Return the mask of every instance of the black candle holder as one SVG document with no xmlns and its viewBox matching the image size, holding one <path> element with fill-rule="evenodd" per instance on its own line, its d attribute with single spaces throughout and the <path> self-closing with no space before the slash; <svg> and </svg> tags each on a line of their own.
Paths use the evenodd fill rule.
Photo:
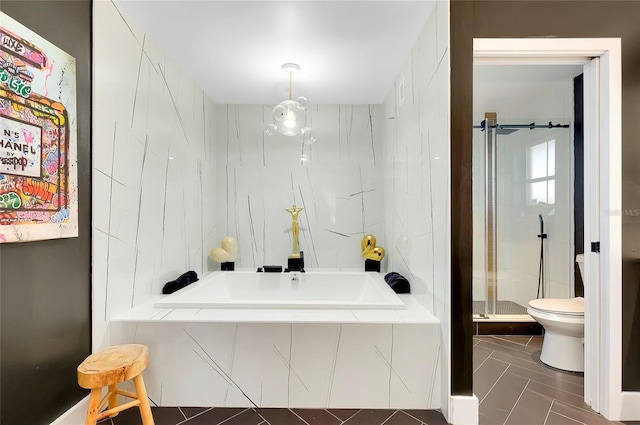
<svg viewBox="0 0 640 425">
<path fill-rule="evenodd" d="M 233 262 L 225 262 L 221 263 L 221 270 L 224 271 L 234 271 L 234 267 L 235 263 Z"/>
<path fill-rule="evenodd" d="M 371 260 L 369 259 L 365 259 L 365 272 L 380 272 L 380 261 Z"/>
<path fill-rule="evenodd" d="M 304 273 L 305 272 L 304 267 L 304 252 L 300 251 L 299 257 L 293 257 L 295 258 L 289 257 L 288 260 L 287 265 L 288 267 L 283 271 L 285 272 L 289 272 L 296 271 Z"/>
</svg>

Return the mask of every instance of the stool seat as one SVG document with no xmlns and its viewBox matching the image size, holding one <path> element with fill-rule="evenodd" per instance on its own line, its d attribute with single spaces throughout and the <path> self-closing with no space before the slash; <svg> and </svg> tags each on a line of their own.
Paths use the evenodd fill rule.
<svg viewBox="0 0 640 425">
<path fill-rule="evenodd" d="M 127 344 L 110 347 L 95 353 L 86 358 L 77 368 L 78 376 L 78 384 L 82 387 L 88 389 L 99 388 L 126 381 L 132 379 L 147 368 L 149 357 L 149 352 L 146 346 L 138 344 Z"/>
<path fill-rule="evenodd" d="M 91 389 L 89 404 L 85 425 L 94 425 L 101 419 L 115 416 L 121 411 L 134 407 L 139 407 L 143 425 L 154 425 L 153 419 L 142 375 L 149 362 L 149 351 L 146 346 L 138 344 L 126 344 L 110 347 L 90 355 L 77 367 L 78 383 L 82 388 Z M 118 388 L 118 383 L 132 380 L 135 388 L 135 392 L 131 392 Z M 125 396 L 134 400 L 122 405 L 118 404 L 118 395 Z M 101 395 L 103 387 L 108 387 L 107 393 L 102 399 Z M 108 409 L 101 411 L 108 404 Z"/>
</svg>

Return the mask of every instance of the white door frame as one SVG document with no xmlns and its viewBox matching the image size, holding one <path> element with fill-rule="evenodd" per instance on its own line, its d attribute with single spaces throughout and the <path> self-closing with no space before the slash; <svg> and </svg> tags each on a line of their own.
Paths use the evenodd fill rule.
<svg viewBox="0 0 640 425">
<path fill-rule="evenodd" d="M 592 58 L 600 58 L 594 64 L 585 66 L 585 113 L 587 118 L 599 115 L 599 120 L 585 120 L 585 159 L 599 157 L 599 162 L 585 166 L 585 270 L 587 276 L 599 277 L 599 285 L 589 278 L 585 284 L 585 350 L 586 356 L 585 401 L 609 420 L 640 420 L 640 392 L 622 392 L 622 192 L 621 188 L 622 86 L 621 38 L 504 38 L 500 39 L 476 38 L 474 42 L 474 63 L 550 64 L 585 63 Z M 600 255 L 590 253 L 590 242 L 600 240 Z M 598 183 L 600 187 L 600 196 L 589 196 L 595 192 L 593 185 Z M 589 84 L 598 84 L 599 90 L 589 92 Z M 587 171 L 592 178 L 590 183 Z"/>
</svg>

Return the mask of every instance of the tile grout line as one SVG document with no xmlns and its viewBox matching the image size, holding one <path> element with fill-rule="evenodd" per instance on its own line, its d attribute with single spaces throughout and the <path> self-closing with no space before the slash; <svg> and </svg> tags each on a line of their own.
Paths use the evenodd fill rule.
<svg viewBox="0 0 640 425">
<path fill-rule="evenodd" d="M 188 419 L 182 410 L 181 407 L 178 407 L 178 409 L 186 421 Z"/>
<path fill-rule="evenodd" d="M 508 361 L 503 360 L 492 357 L 492 354 L 496 352 L 494 351 L 487 357 L 489 357 L 493 360 L 503 363 L 504 363 L 511 366 L 512 365 L 519 367 L 524 368 L 524 367 L 516 365 Z"/>
<path fill-rule="evenodd" d="M 363 409 L 357 409 L 357 411 L 351 415 L 351 416 L 344 420 L 343 420 L 342 424 L 343 424 L 350 420 L 351 419 L 361 411 Z"/>
<path fill-rule="evenodd" d="M 546 425 L 550 414 L 554 403 L 555 401 L 555 399 L 552 399 L 550 406 L 544 421 L 543 424 L 544 425 Z"/>
<path fill-rule="evenodd" d="M 251 409 L 249 408 L 245 408 L 245 409 L 230 417 L 218 423 L 217 425 L 220 425 L 240 415 L 249 410 Z M 265 419 L 263 418 L 262 418 L 263 420 Z"/>
<path fill-rule="evenodd" d="M 530 340 L 525 344 L 512 341 L 508 340 L 509 339 L 502 338 L 499 336 L 493 336 L 491 337 L 497 340 L 507 342 L 511 344 L 519 345 L 520 346 L 527 347 Z"/>
<path fill-rule="evenodd" d="M 540 375 L 546 378 L 552 379 L 560 382 L 564 385 L 570 385 L 578 387 L 579 393 L 574 393 L 567 390 L 561 389 L 557 384 L 551 385 L 543 381 L 537 377 L 535 378 L 531 378 L 528 376 L 523 376 L 527 373 L 522 373 L 515 370 L 509 373 L 515 375 L 525 379 L 529 379 L 539 384 L 544 385 L 550 386 L 552 388 L 560 390 L 578 397 L 582 397 L 585 389 L 577 384 L 574 384 L 563 380 L 551 377 L 542 373 L 537 372 L 529 370 L 524 368 L 519 369 L 524 369 L 532 374 Z M 517 369 L 520 366 L 514 365 Z"/>
<path fill-rule="evenodd" d="M 300 416 L 293 410 L 290 408 L 288 408 L 288 410 L 301 420 L 305 425 L 310 425 L 309 423 Z"/>
<path fill-rule="evenodd" d="M 530 355 L 533 354 L 527 351 L 524 351 L 514 347 L 511 347 L 493 342 L 483 341 L 486 344 L 491 344 L 507 350 L 512 350 L 523 354 Z M 523 347 L 528 347 L 528 346 L 520 344 L 510 342 L 510 341 L 499 339 L 501 338 L 491 337 L 496 339 L 496 340 L 508 342 L 512 344 L 516 344 L 519 345 Z M 512 355 L 509 353 L 504 353 L 510 355 Z M 482 347 L 485 348 L 487 347 Z M 517 356 L 512 356 L 515 357 Z"/>
<path fill-rule="evenodd" d="M 475 373 L 490 357 L 492 353 L 493 355 L 493 350 L 481 363 L 476 369 L 474 369 L 472 373 Z M 492 359 L 495 360 L 497 359 Z"/>
<path fill-rule="evenodd" d="M 256 407 L 257 408 L 251 408 L 256 414 L 258 416 L 266 423 L 269 424 L 269 421 L 263 416 L 262 415 L 258 410 L 260 409 Z"/>
<path fill-rule="evenodd" d="M 518 350 L 514 348 L 506 347 L 502 345 L 493 343 L 488 343 L 483 341 L 485 344 L 495 346 L 493 347 L 489 347 L 478 345 L 482 348 L 494 351 L 495 352 L 499 352 L 505 355 L 509 355 L 510 356 L 518 359 L 535 363 L 530 360 L 519 357 L 507 351 L 502 350 L 507 350 L 528 356 L 531 356 L 533 353 Z M 495 347 L 500 349 L 493 348 Z"/>
<path fill-rule="evenodd" d="M 505 425 L 515 409 L 522 396 L 526 390 L 530 382 L 530 380 L 527 380 L 527 383 L 523 389 L 520 395 L 516 401 L 504 422 Z"/>
<path fill-rule="evenodd" d="M 583 422 L 576 420 L 578 419 L 572 418 L 570 417 L 554 411 L 553 413 L 580 424 L 583 425 L 588 425 Z"/>
<path fill-rule="evenodd" d="M 326 412 L 338 420 L 342 423 L 345 422 L 342 419 L 331 413 L 328 409 L 324 409 Z"/>
<path fill-rule="evenodd" d="M 205 410 L 193 416 L 192 417 L 180 422 L 177 424 L 175 425 L 181 425 L 191 420 L 192 419 L 202 415 L 214 409 L 213 408 L 213 407 L 210 408 Z"/>
<path fill-rule="evenodd" d="M 396 410 L 379 425 L 384 425 L 388 420 L 389 422 L 389 419 L 397 414 L 398 410 Z"/>
<path fill-rule="evenodd" d="M 607 420 L 606 418 L 597 412 L 596 412 L 592 410 L 588 410 L 581 407 L 576 406 L 572 404 L 561 400 L 555 399 L 552 400 L 557 401 L 558 401 L 558 403 L 565 405 L 571 408 L 574 408 L 586 413 L 599 417 L 605 420 Z M 532 390 L 531 391 L 535 392 L 539 395 L 549 398 L 549 396 Z M 556 389 L 557 389 L 564 392 L 567 392 L 554 387 L 550 387 Z M 615 424 L 617 422 L 611 422 Z M 556 412 L 555 412 L 553 413 L 560 414 Z M 571 419 L 575 420 L 576 419 L 570 418 Z M 567 393 L 570 394 L 572 393 Z M 566 415 L 561 415 L 564 416 Z"/>
<path fill-rule="evenodd" d="M 478 405 L 479 407 L 482 403 L 491 392 L 496 385 L 498 381 L 499 381 L 509 368 L 511 365 L 509 364 L 498 378 L 494 383 L 489 390 L 482 399 L 482 400 L 479 401 Z"/>
<path fill-rule="evenodd" d="M 498 353 L 513 357 L 518 360 L 532 364 L 544 368 L 544 372 L 535 369 L 527 366 L 523 366 L 515 364 L 514 365 L 521 368 L 534 372 L 539 373 L 552 378 L 560 380 L 564 382 L 580 386 L 571 380 L 565 379 L 568 377 L 572 377 L 575 375 L 568 375 L 560 373 L 560 375 L 553 375 L 545 373 L 546 372 L 556 373 L 560 372 L 553 369 L 549 369 L 542 364 L 534 361 L 520 358 L 507 353 L 501 352 L 495 349 L 491 356 L 495 353 Z M 507 360 L 503 360 L 492 357 L 495 360 L 501 361 L 505 363 L 514 364 Z"/>
<path fill-rule="evenodd" d="M 403 413 L 412 418 L 422 423 L 424 422 L 420 419 L 403 410 L 402 411 Z"/>
<path fill-rule="evenodd" d="M 539 384 L 553 389 L 572 396 L 577 397 L 582 399 L 582 397 L 573 393 L 564 390 L 560 388 L 536 381 L 535 382 Z M 559 400 L 558 401 L 561 403 L 578 408 L 582 410 L 586 410 L 565 401 Z M 554 398 L 549 396 L 538 392 L 534 390 L 530 390 L 551 399 L 557 400 Z"/>
</svg>

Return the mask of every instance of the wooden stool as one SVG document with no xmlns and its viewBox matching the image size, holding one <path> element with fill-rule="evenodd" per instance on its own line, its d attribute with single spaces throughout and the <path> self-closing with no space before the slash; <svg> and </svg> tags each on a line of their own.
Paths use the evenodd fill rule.
<svg viewBox="0 0 640 425">
<path fill-rule="evenodd" d="M 86 358 L 77 368 L 78 382 L 81 387 L 91 390 L 89 406 L 85 425 L 95 425 L 98 420 L 108 417 L 114 417 L 120 412 L 129 408 L 139 406 L 143 425 L 154 425 L 153 419 L 142 375 L 148 364 L 149 355 L 147 346 L 136 344 L 128 344 L 110 347 L 95 353 Z M 118 388 L 117 384 L 132 379 L 134 383 L 136 394 Z M 118 394 L 135 400 L 118 406 Z M 108 392 L 101 401 L 102 387 L 108 387 Z M 109 407 L 105 412 L 99 413 L 108 401 Z"/>
</svg>

